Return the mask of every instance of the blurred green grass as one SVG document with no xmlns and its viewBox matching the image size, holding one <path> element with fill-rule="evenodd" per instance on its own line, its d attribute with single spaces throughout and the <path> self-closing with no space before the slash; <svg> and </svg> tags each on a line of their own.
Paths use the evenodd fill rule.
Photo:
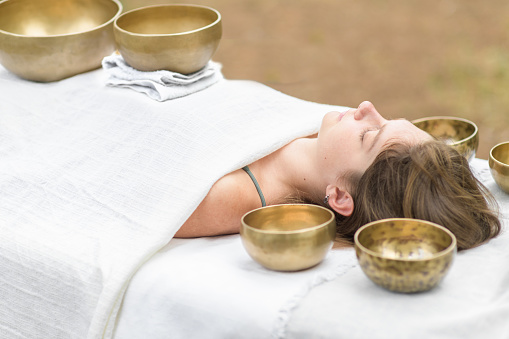
<svg viewBox="0 0 509 339">
<path fill-rule="evenodd" d="M 391 118 L 403 117 L 410 120 L 426 116 L 441 115 L 459 116 L 472 120 L 479 126 L 480 142 L 478 157 L 487 159 L 491 147 L 500 142 L 509 140 L 509 2 L 502 0 L 479 1 L 474 0 L 266 0 L 183 0 L 175 3 L 195 3 L 213 7 L 221 12 L 223 20 L 223 38 L 214 59 L 222 63 L 225 76 L 230 79 L 248 79 L 258 81 L 290 95 L 306 100 L 336 105 L 356 106 L 364 100 L 371 100 L 382 114 Z M 125 10 L 148 5 L 173 2 L 165 0 L 122 0 Z"/>
</svg>

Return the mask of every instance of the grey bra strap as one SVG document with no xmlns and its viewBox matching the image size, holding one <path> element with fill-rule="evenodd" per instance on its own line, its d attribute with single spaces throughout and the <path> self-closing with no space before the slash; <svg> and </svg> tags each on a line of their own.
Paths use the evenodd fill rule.
<svg viewBox="0 0 509 339">
<path fill-rule="evenodd" d="M 262 205 L 262 207 L 264 207 L 266 206 L 266 202 L 264 196 L 258 183 L 252 172 L 250 170 L 248 166 L 246 166 L 242 168 L 250 177 L 253 182 L 260 197 Z"/>
</svg>

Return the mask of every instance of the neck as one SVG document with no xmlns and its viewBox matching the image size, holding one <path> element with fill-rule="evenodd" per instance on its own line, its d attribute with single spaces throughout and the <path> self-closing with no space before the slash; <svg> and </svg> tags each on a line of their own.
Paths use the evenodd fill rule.
<svg viewBox="0 0 509 339">
<path fill-rule="evenodd" d="M 274 153 L 270 157 L 266 159 L 264 172 L 267 173 L 267 178 L 271 184 L 271 193 L 277 200 L 281 200 L 289 196 L 298 196 L 315 201 L 324 197 L 326 185 L 321 178 L 318 170 L 316 166 L 317 162 L 316 142 L 316 138 L 301 138 L 296 140 Z"/>
</svg>

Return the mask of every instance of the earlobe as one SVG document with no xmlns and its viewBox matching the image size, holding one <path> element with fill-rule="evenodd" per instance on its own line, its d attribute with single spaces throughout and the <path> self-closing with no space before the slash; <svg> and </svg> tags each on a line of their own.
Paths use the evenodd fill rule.
<svg viewBox="0 0 509 339">
<path fill-rule="evenodd" d="M 336 186 L 328 185 L 326 192 L 329 197 L 328 199 L 328 203 L 331 208 L 338 213 L 344 216 L 349 216 L 353 213 L 354 207 L 354 202 L 352 197 L 349 192 L 340 188 Z"/>
</svg>

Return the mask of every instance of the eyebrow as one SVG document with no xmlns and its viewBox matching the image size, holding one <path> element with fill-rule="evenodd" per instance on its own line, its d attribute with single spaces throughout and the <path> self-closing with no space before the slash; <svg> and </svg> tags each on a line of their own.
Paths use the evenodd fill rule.
<svg viewBox="0 0 509 339">
<path fill-rule="evenodd" d="M 376 144 L 380 138 L 382 134 L 386 130 L 386 126 L 389 125 L 386 123 L 380 128 L 377 134 L 374 138 L 373 141 L 368 149 L 368 152 L 370 152 Z"/>
</svg>

